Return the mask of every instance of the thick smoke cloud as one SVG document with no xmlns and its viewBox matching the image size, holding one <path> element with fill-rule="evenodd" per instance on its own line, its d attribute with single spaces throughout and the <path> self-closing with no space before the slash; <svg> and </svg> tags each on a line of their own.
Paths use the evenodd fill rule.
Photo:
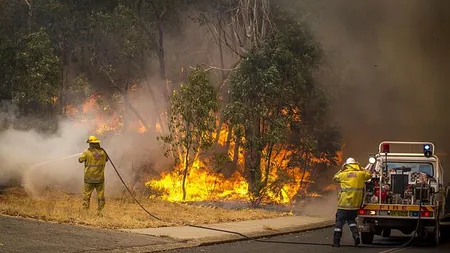
<svg viewBox="0 0 450 253">
<path fill-rule="evenodd" d="M 379 142 L 386 140 L 431 141 L 436 144 L 436 152 L 440 154 L 447 174 L 446 180 L 450 180 L 450 132 L 450 119 L 446 111 L 450 106 L 449 66 L 450 50 L 450 17 L 448 13 L 450 1 L 423 1 L 415 0 L 381 1 L 372 0 L 362 1 L 343 0 L 339 1 L 323 0 L 306 0 L 301 2 L 283 1 L 287 4 L 295 4 L 298 11 L 310 25 L 315 35 L 323 46 L 331 72 L 324 79 L 326 84 L 334 91 L 333 112 L 334 118 L 342 127 L 345 145 L 344 156 L 355 156 L 365 165 L 369 154 L 376 152 Z"/>
<path fill-rule="evenodd" d="M 38 197 L 44 192 L 59 189 L 69 193 L 80 194 L 82 191 L 84 166 L 78 162 L 78 156 L 89 146 L 86 142 L 88 136 L 93 134 L 86 125 L 67 120 L 58 121 L 58 132 L 50 134 L 45 134 L 36 130 L 40 128 L 39 124 L 45 124 L 42 120 L 26 118 L 16 118 L 14 107 L 4 103 L 3 110 L 0 114 L 0 123 L 7 125 L 14 121 L 14 127 L 10 127 L 0 133 L 0 186 L 21 185 L 31 196 Z M 160 144 L 156 142 L 154 135 L 150 133 L 138 134 L 134 132 L 129 132 L 119 135 L 114 135 L 107 138 L 101 138 L 102 147 L 106 149 L 124 180 L 131 185 L 136 181 L 142 182 L 138 169 L 142 162 L 147 162 L 147 166 L 152 166 L 155 170 L 160 171 L 170 166 L 171 162 L 162 155 Z M 121 194 L 126 191 L 109 162 L 105 168 L 106 190 L 109 196 Z M 33 128 L 26 131 L 17 126 L 28 126 L 32 124 Z"/>
</svg>

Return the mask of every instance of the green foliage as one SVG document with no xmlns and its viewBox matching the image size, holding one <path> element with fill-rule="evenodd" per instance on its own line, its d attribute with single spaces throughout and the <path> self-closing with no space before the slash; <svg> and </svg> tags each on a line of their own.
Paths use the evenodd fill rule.
<svg viewBox="0 0 450 253">
<path fill-rule="evenodd" d="M 29 103 L 33 101 L 37 101 L 44 104 L 49 104 L 53 102 L 52 98 L 58 95 L 59 70 L 60 62 L 58 57 L 54 55 L 50 40 L 45 30 L 42 27 L 39 31 L 30 34 L 24 37 L 20 43 L 17 53 L 15 57 L 16 69 L 14 80 L 14 87 L 12 91 L 14 101 L 18 103 Z"/>
<path fill-rule="evenodd" d="M 75 94 L 79 94 L 86 98 L 90 92 L 91 94 L 89 81 L 86 76 L 87 75 L 81 74 L 74 79 L 68 89 L 68 91 Z"/>
<path fill-rule="evenodd" d="M 140 52 L 148 47 L 142 38 L 143 32 L 139 27 L 135 12 L 128 7 L 122 4 L 118 4 L 112 12 L 104 12 L 98 13 L 93 17 L 92 24 L 96 29 L 91 31 L 93 36 L 96 36 L 99 44 L 95 51 L 106 50 L 109 52 L 112 50 L 120 57 L 117 60 L 118 62 L 127 58 L 135 58 Z M 107 48 L 103 47 L 105 43 L 109 44 Z M 100 37 L 101 34 L 104 37 Z"/>
<path fill-rule="evenodd" d="M 214 152 L 211 159 L 215 173 L 223 173 L 227 167 L 228 166 L 232 164 L 232 161 L 227 153 L 219 152 Z"/>
<path fill-rule="evenodd" d="M 190 73 L 187 84 L 182 84 L 179 90 L 174 92 L 171 96 L 170 100 L 171 108 L 171 115 L 169 125 L 169 135 L 160 137 L 168 147 L 166 155 L 170 152 L 174 153 L 175 160 L 181 155 L 183 162 L 184 172 L 182 185 L 183 189 L 183 200 L 186 197 L 185 186 L 186 177 L 192 161 L 192 157 L 195 157 L 202 150 L 206 150 L 212 146 L 214 139 L 212 134 L 215 129 L 215 118 L 214 113 L 218 112 L 219 106 L 216 91 L 211 83 L 207 72 L 200 68 L 196 68 Z"/>
<path fill-rule="evenodd" d="M 5 44 L 0 44 L 0 99 L 12 99 L 13 80 L 14 74 L 14 68 L 15 48 L 10 46 Z"/>
<path fill-rule="evenodd" d="M 27 7 L 16 1 L 0 0 L 0 98 L 11 100 L 12 98 L 12 92 L 14 87 L 15 67 L 15 60 L 18 49 L 18 40 L 23 37 L 26 29 L 26 21 L 23 21 L 22 17 L 27 15 Z"/>
<path fill-rule="evenodd" d="M 162 137 L 166 143 L 170 143 L 173 147 L 182 147 L 186 149 L 191 149 L 197 153 L 200 149 L 205 149 L 211 147 L 214 140 L 211 134 L 215 128 L 215 119 L 214 114 L 218 109 L 218 103 L 216 91 L 210 82 L 207 72 L 202 69 L 198 68 L 192 71 L 188 78 L 188 83 L 182 84 L 179 90 L 174 92 L 171 96 L 171 116 L 169 126 L 170 134 L 166 136 Z"/>
</svg>

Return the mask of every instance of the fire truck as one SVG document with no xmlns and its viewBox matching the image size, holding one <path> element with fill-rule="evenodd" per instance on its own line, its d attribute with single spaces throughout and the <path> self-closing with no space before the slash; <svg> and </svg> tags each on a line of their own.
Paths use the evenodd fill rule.
<svg viewBox="0 0 450 253">
<path fill-rule="evenodd" d="M 444 185 L 443 177 L 444 171 L 439 158 L 435 153 L 435 145 L 430 142 L 416 142 L 384 141 L 379 144 L 378 153 L 369 157 L 369 164 L 365 167 L 372 173 L 372 177 L 366 184 L 364 191 L 364 198 L 358 216 L 358 227 L 361 234 L 361 240 L 363 244 L 372 244 L 375 236 L 389 237 L 392 230 L 398 230 L 404 234 L 425 239 L 432 245 L 438 245 L 442 234 L 448 232 L 448 225 L 450 225 L 450 184 Z"/>
</svg>

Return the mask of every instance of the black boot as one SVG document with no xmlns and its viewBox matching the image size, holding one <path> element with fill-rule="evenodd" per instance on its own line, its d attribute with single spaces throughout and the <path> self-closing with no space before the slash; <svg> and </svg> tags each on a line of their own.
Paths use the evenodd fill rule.
<svg viewBox="0 0 450 253">
<path fill-rule="evenodd" d="M 360 244 L 361 243 L 360 239 L 359 232 L 356 226 L 352 226 L 351 228 L 350 226 L 350 230 L 351 230 L 354 241 L 354 245 L 356 246 Z"/>
<path fill-rule="evenodd" d="M 340 247 L 340 241 L 342 236 L 342 232 L 336 231 L 334 232 L 333 241 L 333 245 L 331 246 L 336 247 Z"/>
</svg>

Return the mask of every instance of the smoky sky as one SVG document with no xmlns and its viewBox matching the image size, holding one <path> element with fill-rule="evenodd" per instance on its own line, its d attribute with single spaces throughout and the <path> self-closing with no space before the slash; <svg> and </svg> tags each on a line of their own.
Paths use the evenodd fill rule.
<svg viewBox="0 0 450 253">
<path fill-rule="evenodd" d="M 448 153 L 441 156 L 447 174 L 446 179 L 450 181 L 450 118 L 448 113 L 450 106 L 450 1 L 438 1 L 402 0 L 391 1 L 367 0 L 363 1 L 351 0 L 316 0 L 292 1 L 285 0 L 287 4 L 296 5 L 298 11 L 310 25 L 313 32 L 322 45 L 332 73 L 322 79 L 333 93 L 332 112 L 333 119 L 341 126 L 345 144 L 344 155 L 354 157 L 366 164 L 368 155 L 377 151 L 378 143 L 384 140 L 430 141 L 436 144 L 436 153 Z"/>
</svg>

